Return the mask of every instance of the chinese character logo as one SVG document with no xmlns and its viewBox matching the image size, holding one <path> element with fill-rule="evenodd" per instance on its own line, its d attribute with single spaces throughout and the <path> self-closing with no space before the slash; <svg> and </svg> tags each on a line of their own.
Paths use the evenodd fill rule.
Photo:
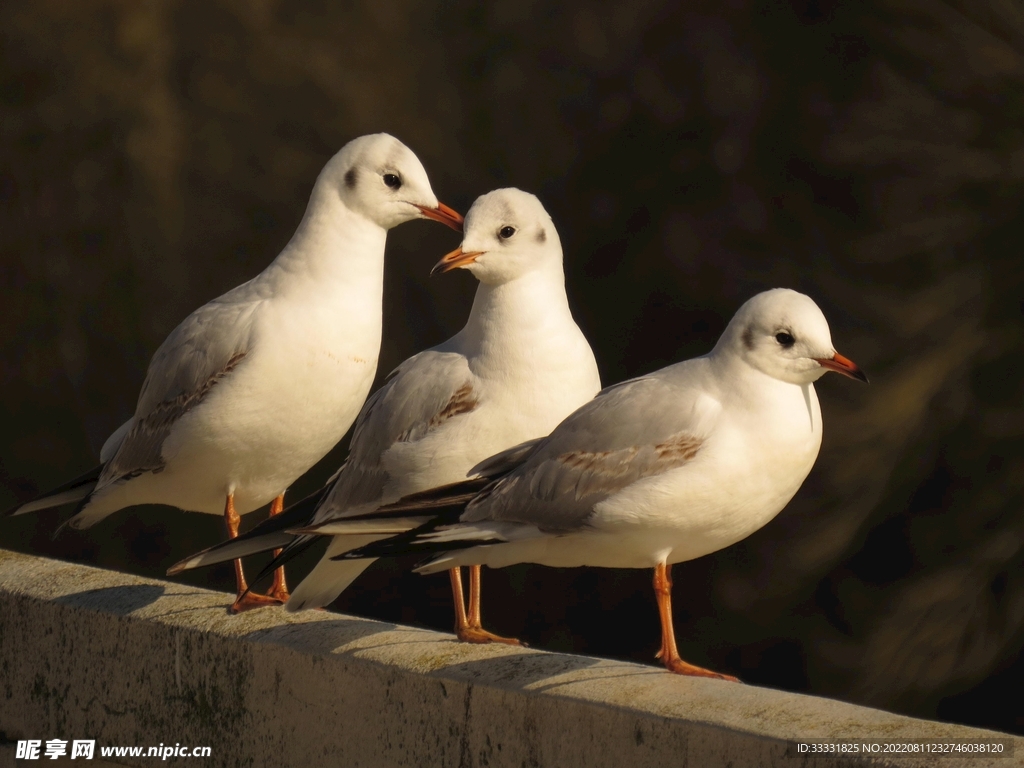
<svg viewBox="0 0 1024 768">
<path fill-rule="evenodd" d="M 23 760 L 38 760 L 44 757 L 53 760 L 66 756 L 68 751 L 68 741 L 60 739 L 50 739 L 45 741 L 45 749 L 41 755 L 43 744 L 42 740 L 17 740 L 16 759 Z M 70 759 L 82 758 L 90 760 L 94 758 L 95 740 L 73 740 L 71 749 Z"/>
<path fill-rule="evenodd" d="M 67 752 L 67 740 L 51 739 L 46 741 L 45 757 L 55 760 L 59 757 L 65 756 Z"/>
<path fill-rule="evenodd" d="M 87 759 L 93 759 L 95 746 L 95 740 L 74 740 L 72 744 L 72 751 L 70 757 L 73 759 L 80 757 Z"/>
<path fill-rule="evenodd" d="M 16 755 L 16 759 L 35 760 L 39 759 L 40 755 L 41 740 L 20 740 L 17 742 Z"/>
</svg>

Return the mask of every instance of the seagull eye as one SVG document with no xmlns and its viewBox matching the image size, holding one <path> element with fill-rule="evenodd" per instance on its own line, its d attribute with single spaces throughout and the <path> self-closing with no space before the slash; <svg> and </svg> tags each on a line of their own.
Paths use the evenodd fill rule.
<svg viewBox="0 0 1024 768">
<path fill-rule="evenodd" d="M 789 332 L 780 332 L 776 334 L 775 338 L 778 343 L 785 348 L 789 348 L 793 346 L 795 342 L 794 338 Z"/>
<path fill-rule="evenodd" d="M 516 229 L 511 226 L 505 226 L 500 229 L 499 234 L 499 239 L 505 240 L 509 239 L 516 233 Z"/>
<path fill-rule="evenodd" d="M 398 175 L 391 173 L 387 173 L 383 175 L 383 179 L 386 186 L 394 190 L 399 189 L 402 185 L 402 181 Z"/>
</svg>

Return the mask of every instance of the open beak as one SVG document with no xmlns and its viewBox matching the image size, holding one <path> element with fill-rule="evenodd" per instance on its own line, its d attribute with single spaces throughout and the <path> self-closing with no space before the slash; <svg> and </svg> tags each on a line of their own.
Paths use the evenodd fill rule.
<svg viewBox="0 0 1024 768">
<path fill-rule="evenodd" d="M 821 366 L 829 370 L 834 371 L 848 377 L 865 383 L 869 383 L 868 377 L 854 362 L 836 352 L 831 359 L 815 359 Z"/>
<path fill-rule="evenodd" d="M 464 252 L 460 247 L 446 255 L 436 263 L 430 272 L 431 276 L 467 266 L 475 261 L 483 252 Z"/>
<path fill-rule="evenodd" d="M 440 202 L 437 208 L 431 208 L 419 205 L 415 205 L 426 218 L 439 222 L 459 232 L 463 232 L 463 216 L 453 209 Z"/>
</svg>

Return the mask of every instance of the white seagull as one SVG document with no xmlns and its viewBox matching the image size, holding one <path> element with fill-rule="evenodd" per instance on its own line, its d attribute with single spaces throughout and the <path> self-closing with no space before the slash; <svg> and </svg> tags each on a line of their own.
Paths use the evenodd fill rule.
<svg viewBox="0 0 1024 768">
<path fill-rule="evenodd" d="M 568 417 L 545 440 L 490 461 L 489 465 L 518 465 L 466 502 L 457 487 L 400 502 L 363 518 L 364 525 L 428 509 L 437 517 L 419 529 L 373 544 L 341 557 L 375 557 L 418 551 L 434 557 L 416 570 L 424 574 L 473 563 L 499 567 L 526 562 L 562 567 L 652 568 L 663 633 L 659 656 L 670 671 L 683 674 L 735 679 L 688 664 L 678 655 L 672 623 L 669 566 L 722 549 L 746 537 L 769 522 L 797 492 L 818 455 L 822 432 L 821 415 L 813 383 L 829 369 L 866 382 L 864 372 L 834 349 L 826 319 L 811 298 L 791 290 L 777 289 L 756 295 L 738 310 L 711 353 L 609 388 Z M 446 494 L 456 501 L 447 510 L 442 507 Z"/>
<path fill-rule="evenodd" d="M 12 511 L 18 514 L 78 501 L 70 526 L 85 529 L 127 505 L 158 503 L 225 517 L 229 536 L 237 536 L 239 517 L 272 501 L 271 515 L 282 511 L 284 490 L 319 460 L 343 437 L 358 413 L 374 379 L 381 340 L 384 249 L 388 229 L 416 218 L 433 219 L 461 231 L 461 216 L 437 201 L 421 162 L 403 143 L 385 133 L 355 138 L 330 159 L 318 177 L 301 223 L 286 247 L 261 274 L 194 311 L 165 339 L 150 363 L 134 415 L 108 438 L 101 451 L 101 465 L 89 473 Z M 248 594 L 240 561 L 235 564 L 237 595 L 233 611 L 287 600 L 287 588 L 280 570 L 270 596 Z"/>
<path fill-rule="evenodd" d="M 600 391 L 600 380 L 592 349 L 571 316 L 565 292 L 562 247 L 550 216 L 536 197 L 516 189 L 501 189 L 479 197 L 466 215 L 463 246 L 442 258 L 432 272 L 466 268 L 480 281 L 467 324 L 456 336 L 401 363 L 385 385 L 369 399 L 358 417 L 347 461 L 325 490 L 238 538 L 184 560 L 168 572 L 172 573 L 286 545 L 285 557 L 312 542 L 312 535 L 295 537 L 286 530 L 300 525 L 323 524 L 318 533 L 336 534 L 318 565 L 296 588 L 287 604 L 288 611 L 329 605 L 373 560 L 333 560 L 347 551 L 426 522 L 430 517 L 348 524 L 347 520 L 419 491 L 466 480 L 469 470 L 484 458 L 522 442 L 546 436 L 561 420 Z M 463 600 L 459 569 L 451 570 L 458 637 L 470 642 L 508 641 L 484 630 L 481 626 L 479 568 L 472 568 L 468 616 Z"/>
</svg>

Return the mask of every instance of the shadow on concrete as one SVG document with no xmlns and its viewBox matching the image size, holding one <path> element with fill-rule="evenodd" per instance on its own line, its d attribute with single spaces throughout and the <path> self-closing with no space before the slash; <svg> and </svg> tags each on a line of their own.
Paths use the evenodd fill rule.
<svg viewBox="0 0 1024 768">
<path fill-rule="evenodd" d="M 307 621 L 283 624 L 256 630 L 244 635 L 242 639 L 256 643 L 268 643 L 284 645 L 291 649 L 320 654 L 337 654 L 339 648 L 371 636 L 401 629 L 400 625 L 356 618 L 338 618 L 319 621 Z M 343 653 L 350 654 L 363 649 L 359 648 L 344 649 Z"/>
<path fill-rule="evenodd" d="M 531 692 L 556 692 L 561 688 L 584 682 L 606 681 L 616 679 L 634 679 L 652 676 L 664 676 L 670 674 L 664 669 L 654 666 L 648 668 L 640 669 L 625 663 L 617 665 L 608 666 L 594 674 L 532 686 L 528 687 Z"/>
<path fill-rule="evenodd" d="M 92 589 L 55 598 L 53 602 L 76 607 L 93 609 L 120 616 L 124 616 L 156 602 L 165 592 L 165 586 L 150 584 L 138 584 Z"/>
<path fill-rule="evenodd" d="M 542 652 L 534 653 L 517 652 L 501 656 L 456 663 L 433 672 L 428 676 L 459 680 L 471 683 L 482 683 L 508 689 L 523 690 L 544 690 L 580 681 L 622 676 L 624 672 L 628 675 L 647 674 L 627 663 L 610 664 L 605 660 L 589 657 L 579 657 Z M 592 668 L 603 664 L 606 668 L 599 671 Z"/>
</svg>

